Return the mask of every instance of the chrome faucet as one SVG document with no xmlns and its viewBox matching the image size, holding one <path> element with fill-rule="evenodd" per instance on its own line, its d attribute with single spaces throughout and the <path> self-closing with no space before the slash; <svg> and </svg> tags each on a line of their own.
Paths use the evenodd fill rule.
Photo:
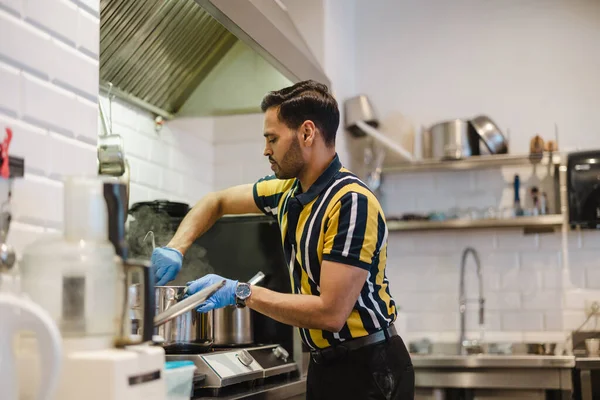
<svg viewBox="0 0 600 400">
<path fill-rule="evenodd" d="M 472 352 L 474 347 L 479 348 L 478 352 L 481 352 L 480 344 L 476 342 L 474 343 L 468 343 L 466 340 L 466 308 L 467 300 L 465 292 L 465 269 L 467 257 L 471 253 L 475 261 L 479 287 L 479 297 L 478 301 L 479 305 L 479 318 L 480 332 L 483 327 L 484 321 L 484 306 L 482 274 L 480 260 L 477 251 L 470 247 L 466 247 L 462 254 L 460 277 L 459 300 L 460 326 L 460 336 L 458 346 L 458 354 L 464 354 L 468 352 Z"/>
</svg>

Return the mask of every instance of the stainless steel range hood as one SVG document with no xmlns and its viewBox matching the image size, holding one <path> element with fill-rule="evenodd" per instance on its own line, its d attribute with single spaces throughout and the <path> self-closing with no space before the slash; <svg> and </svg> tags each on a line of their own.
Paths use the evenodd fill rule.
<svg viewBox="0 0 600 400">
<path fill-rule="evenodd" d="M 254 91 L 278 89 L 272 85 L 283 80 L 294 82 L 307 79 L 314 79 L 329 85 L 329 81 L 281 3 L 273 0 L 101 0 L 100 43 L 100 85 L 105 91 L 111 82 L 113 94 L 166 118 L 171 118 L 181 115 L 210 115 L 248 111 L 240 99 L 240 91 L 227 87 L 215 87 L 217 80 L 209 84 L 213 76 L 219 76 L 222 81 L 243 80 L 253 83 Z M 205 99 L 214 97 L 216 92 L 221 98 L 220 106 L 208 106 Z M 257 58 L 273 72 L 257 67 Z M 250 72 L 261 70 L 260 79 Z M 260 97 L 251 104 L 259 105 Z M 251 51 L 254 57 L 246 56 Z M 237 63 L 233 69 L 231 62 Z"/>
</svg>

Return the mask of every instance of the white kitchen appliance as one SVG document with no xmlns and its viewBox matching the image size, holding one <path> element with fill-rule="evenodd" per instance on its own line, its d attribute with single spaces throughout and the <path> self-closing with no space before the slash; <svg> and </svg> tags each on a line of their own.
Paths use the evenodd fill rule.
<svg viewBox="0 0 600 400">
<path fill-rule="evenodd" d="M 34 393 L 34 398 L 40 400 L 50 400 L 55 393 L 61 368 L 61 338 L 57 326 L 46 311 L 41 307 L 25 297 L 4 289 L 3 284 L 7 280 L 13 280 L 5 267 L 13 267 L 3 263 L 0 267 L 0 391 L 2 400 L 16 400 L 24 398 L 18 393 L 17 366 L 14 353 L 15 339 L 19 332 L 26 331 L 33 333 L 40 344 L 39 349 L 40 364 L 44 366 L 40 375 L 40 384 L 31 388 Z"/>
<path fill-rule="evenodd" d="M 14 352 L 15 337 L 19 332 L 26 331 L 33 333 L 38 342 L 40 365 L 42 366 L 39 383 L 31 388 L 35 395 L 30 398 L 41 400 L 48 400 L 52 399 L 56 389 L 61 368 L 61 338 L 57 327 L 46 311 L 36 304 L 25 298 L 11 293 L 0 293 L 0 346 L 0 392 L 3 400 L 16 400 L 24 398 L 19 395 L 17 375 L 17 365 Z"/>
<path fill-rule="evenodd" d="M 41 307 L 20 293 L 18 272 L 16 272 L 16 255 L 13 247 L 7 241 L 12 216 L 11 212 L 12 180 L 23 176 L 24 168 L 24 160 L 8 156 L 8 146 L 12 137 L 12 131 L 6 128 L 7 136 L 0 145 L 0 159 L 2 180 L 0 178 L 0 197 L 2 201 L 0 205 L 0 399 L 5 400 L 24 399 L 23 393 L 19 391 L 18 382 L 18 372 L 16 356 L 16 346 L 19 334 L 26 331 L 40 343 L 38 356 L 43 369 L 39 370 L 40 381 L 38 385 L 28 383 L 32 394 L 30 398 L 38 400 L 49 400 L 54 396 L 61 370 L 61 340 L 60 333 L 55 323 L 47 312 Z"/>
<path fill-rule="evenodd" d="M 21 282 L 22 290 L 49 313 L 59 326 L 63 341 L 63 368 L 56 398 L 62 400 L 161 400 L 165 399 L 164 370 L 165 357 L 163 348 L 152 345 L 154 298 L 152 269 L 148 263 L 128 259 L 124 235 L 126 187 L 114 179 L 96 177 L 92 178 L 70 178 L 65 183 L 65 223 L 64 236 L 57 236 L 37 241 L 26 249 L 23 257 Z M 133 278 L 132 271 L 139 271 L 143 289 L 144 319 L 147 323 L 141 336 L 132 336 L 129 324 L 127 290 Z M 19 346 L 20 367 L 27 371 L 37 360 L 33 351 L 35 344 L 29 337 L 22 337 Z M 30 375 L 20 383 L 24 389 L 34 377 Z"/>
</svg>

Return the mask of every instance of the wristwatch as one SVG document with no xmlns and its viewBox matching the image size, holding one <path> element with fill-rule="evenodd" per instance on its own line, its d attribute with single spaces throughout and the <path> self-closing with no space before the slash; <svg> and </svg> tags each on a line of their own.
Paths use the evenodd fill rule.
<svg viewBox="0 0 600 400">
<path fill-rule="evenodd" d="M 242 308 L 246 306 L 246 301 L 250 296 L 252 291 L 251 290 L 251 285 L 247 283 L 238 283 L 238 284 L 235 291 L 236 305 L 237 307 Z"/>
</svg>

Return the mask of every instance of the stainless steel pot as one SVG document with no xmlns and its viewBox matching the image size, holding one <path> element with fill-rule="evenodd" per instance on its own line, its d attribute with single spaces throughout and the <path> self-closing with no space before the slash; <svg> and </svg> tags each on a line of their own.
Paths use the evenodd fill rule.
<svg viewBox="0 0 600 400">
<path fill-rule="evenodd" d="M 184 299 L 186 286 L 155 286 L 155 292 L 156 304 L 155 335 L 159 335 L 163 341 L 163 346 L 167 352 L 183 353 L 188 352 L 202 352 L 214 345 L 221 346 L 227 346 L 248 345 L 254 343 L 252 315 L 248 307 L 240 308 L 233 306 L 217 309 L 204 313 L 197 312 L 195 308 L 220 288 L 220 284 L 216 284 L 203 290 L 204 295 L 200 297 L 201 292 L 195 294 Z M 134 299 L 131 305 L 130 314 L 134 327 L 140 317 L 138 308 L 139 304 L 138 297 L 135 293 L 137 289 L 134 284 L 130 289 L 130 299 Z M 264 279 L 265 275 L 260 272 L 247 282 L 252 285 L 257 284 Z M 174 315 L 168 315 L 170 310 L 177 311 Z M 191 301 L 194 297 L 198 298 L 195 302 Z"/>
<path fill-rule="evenodd" d="M 230 306 L 217 309 L 208 312 L 208 320 L 212 322 L 212 341 L 214 346 L 235 346 L 252 344 L 254 341 L 252 311 L 247 307 L 239 308 L 235 306 Z M 261 271 L 247 282 L 252 285 L 256 285 L 264 279 L 265 276 Z"/>
<path fill-rule="evenodd" d="M 196 312 L 195 308 L 211 296 L 225 284 L 224 280 L 208 287 L 193 295 L 184 298 L 186 286 L 155 286 L 155 296 L 156 314 L 151 324 L 155 327 L 154 334 L 160 336 L 166 351 L 179 353 L 190 352 L 196 353 L 203 352 L 212 345 L 212 334 L 211 325 L 207 315 Z M 130 289 L 130 315 L 133 327 L 138 326 L 140 316 L 138 311 L 139 303 L 138 288 L 135 284 Z M 140 333 L 134 327 L 132 334 Z"/>
<path fill-rule="evenodd" d="M 479 141 L 470 130 L 468 121 L 456 119 L 439 123 L 431 126 L 428 130 L 423 133 L 423 141 L 422 145 L 424 158 L 435 159 L 459 159 L 479 154 Z"/>
<path fill-rule="evenodd" d="M 253 328 L 253 324 L 251 311 L 248 307 L 240 308 L 232 306 L 222 308 L 213 310 L 208 312 L 208 319 L 211 323 L 212 337 L 212 343 L 216 346 L 227 346 L 248 345 L 254 343 Z"/>
<path fill-rule="evenodd" d="M 199 313 L 192 309 L 155 328 L 155 334 L 160 336 L 164 341 L 162 346 L 180 345 L 210 346 L 212 343 L 210 331 L 210 324 L 206 314 Z M 155 286 L 156 310 L 156 315 L 171 308 L 183 297 L 186 286 Z"/>
</svg>

